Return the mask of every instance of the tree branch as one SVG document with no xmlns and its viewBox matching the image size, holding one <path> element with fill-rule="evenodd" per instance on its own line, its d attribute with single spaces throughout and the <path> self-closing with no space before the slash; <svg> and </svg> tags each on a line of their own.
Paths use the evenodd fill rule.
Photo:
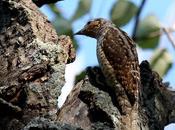
<svg viewBox="0 0 175 130">
<path fill-rule="evenodd" d="M 173 36 L 167 28 L 163 27 L 162 29 L 166 35 L 173 47 L 175 48 L 175 40 Z"/>
<path fill-rule="evenodd" d="M 136 36 L 136 34 L 139 22 L 141 11 L 142 11 L 145 4 L 146 0 L 142 0 L 142 2 L 138 10 L 136 15 L 134 27 L 132 35 L 133 40 L 135 40 Z"/>
<path fill-rule="evenodd" d="M 47 4 L 56 3 L 58 1 L 64 1 L 62 0 L 31 0 L 39 7 L 44 6 L 42 5 Z"/>
</svg>

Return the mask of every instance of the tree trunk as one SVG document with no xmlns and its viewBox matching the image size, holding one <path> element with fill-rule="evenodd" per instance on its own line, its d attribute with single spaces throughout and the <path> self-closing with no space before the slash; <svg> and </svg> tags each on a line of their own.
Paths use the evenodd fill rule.
<svg viewBox="0 0 175 130">
<path fill-rule="evenodd" d="M 55 30 L 47 19 L 39 11 L 37 6 L 29 0 L 1 0 L 0 3 L 0 72 L 0 116 L 1 120 L 0 123 L 0 129 L 10 130 L 14 129 L 15 130 L 24 128 L 32 119 L 36 120 L 35 117 L 46 118 L 49 120 L 54 121 L 57 117 L 57 99 L 65 82 L 64 80 L 65 64 L 73 60 L 75 55 L 73 51 L 71 39 L 67 36 L 58 36 Z M 43 118 L 42 121 L 46 121 Z"/>
<path fill-rule="evenodd" d="M 163 130 L 165 125 L 174 122 L 175 95 L 173 91 L 168 90 L 168 83 L 162 83 L 162 80 L 157 73 L 152 71 L 147 61 L 143 61 L 140 65 L 141 80 L 142 84 L 141 91 L 141 99 L 138 110 L 134 109 L 130 115 L 131 116 L 122 115 L 119 110 L 117 106 L 114 106 L 115 102 L 114 93 L 107 85 L 104 77 L 99 67 L 87 68 L 87 74 L 83 80 L 76 84 L 73 91 L 68 97 L 66 102 L 60 111 L 57 119 L 61 122 L 72 124 L 85 129 L 101 129 L 132 130 L 130 129 L 139 130 Z M 134 122 L 133 117 L 136 117 L 135 120 Z M 131 128 L 131 122 L 133 123 Z"/>
<path fill-rule="evenodd" d="M 168 89 L 167 83 L 163 83 L 161 79 L 157 73 L 152 71 L 147 61 L 143 61 L 140 66 L 141 79 L 142 85 L 140 91 L 140 103 L 138 109 L 133 109 L 130 115 L 125 115 L 121 114 L 119 109 L 115 102 L 115 94 L 108 86 L 99 67 L 87 68 L 87 74 L 84 79 L 77 83 L 62 108 L 58 110 L 57 105 L 57 98 L 60 94 L 65 82 L 64 77 L 65 65 L 74 60 L 75 55 L 71 39 L 67 36 L 57 36 L 56 32 L 48 21 L 38 10 L 37 6 L 29 0 L 1 0 L 0 5 L 0 59 L 0 129 L 4 130 L 21 130 L 44 129 L 69 130 L 92 129 L 97 130 L 101 129 L 108 130 L 128 130 L 132 129 L 137 130 L 162 130 L 166 124 L 174 122 L 175 118 L 175 94 Z"/>
</svg>

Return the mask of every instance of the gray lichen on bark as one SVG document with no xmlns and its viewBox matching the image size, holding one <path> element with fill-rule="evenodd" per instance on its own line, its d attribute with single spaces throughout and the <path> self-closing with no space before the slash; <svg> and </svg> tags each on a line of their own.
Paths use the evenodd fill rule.
<svg viewBox="0 0 175 130">
<path fill-rule="evenodd" d="M 63 87 L 65 82 L 64 78 L 65 68 L 66 63 L 74 60 L 75 56 L 73 48 L 71 39 L 67 36 L 60 36 L 58 37 L 56 32 L 50 23 L 45 16 L 41 14 L 36 6 L 29 0 L 2 0 L 0 3 L 0 14 L 1 18 L 0 33 L 0 78 L 0 113 L 1 121 L 0 123 L 1 129 L 20 129 L 24 126 L 33 118 L 39 116 L 47 118 L 53 120 L 58 116 L 56 116 L 57 110 L 57 99 L 61 92 L 61 88 Z"/>
</svg>

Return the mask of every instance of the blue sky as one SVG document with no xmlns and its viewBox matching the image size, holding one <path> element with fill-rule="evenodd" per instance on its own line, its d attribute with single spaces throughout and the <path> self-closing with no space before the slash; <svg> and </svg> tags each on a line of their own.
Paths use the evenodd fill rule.
<svg viewBox="0 0 175 130">
<path fill-rule="evenodd" d="M 96 40 L 94 39 L 83 36 L 76 36 L 76 38 L 80 47 L 77 53 L 76 61 L 74 63 L 67 65 L 66 72 L 66 83 L 62 90 L 64 94 L 64 95 L 60 96 L 61 101 L 65 100 L 66 95 L 70 92 L 71 89 L 70 89 L 73 85 L 74 75 L 79 73 L 80 72 L 88 66 L 93 66 L 98 65 L 97 59 L 96 56 Z M 172 26 L 173 22 L 174 21 L 175 21 L 175 13 L 174 15 L 175 9 L 175 1 L 173 0 L 147 0 L 143 12 L 142 10 L 141 19 L 143 19 L 146 15 L 151 14 L 155 14 L 160 21 L 163 25 L 168 27 Z M 72 26 L 74 31 L 75 32 L 81 29 L 88 20 L 93 18 L 100 17 L 106 18 L 108 19 L 110 18 L 109 11 L 111 7 L 116 0 L 109 0 L 105 1 L 101 0 L 94 0 L 89 14 L 74 22 Z M 171 54 L 172 54 L 173 58 L 173 66 L 172 68 L 164 78 L 164 81 L 169 81 L 171 85 L 171 86 L 175 86 L 175 50 L 169 42 L 166 36 L 162 36 L 161 38 L 159 47 L 162 48 L 166 47 Z M 76 9 L 76 8 L 78 4 L 78 0 L 72 0 L 74 1 L 67 0 L 63 0 L 65 1 L 59 2 L 58 1 L 57 5 L 60 10 L 67 19 L 71 17 Z M 139 59 L 140 61 L 145 60 L 149 60 L 152 54 L 152 50 L 144 50 L 138 49 Z M 49 9 L 47 6 L 43 6 L 41 9 L 47 16 L 49 20 L 53 20 L 54 19 L 54 15 Z M 133 28 L 133 21 L 135 20 L 131 20 L 131 21 L 128 25 L 123 27 L 122 29 L 126 31 L 130 36 Z M 131 0 L 138 5 L 140 4 L 141 0 Z M 175 129 L 175 126 L 172 125 L 168 127 L 174 127 L 172 128 L 168 128 L 167 126 L 166 130 L 171 130 Z M 61 106 L 63 102 L 61 102 L 60 105 Z M 175 22 L 174 24 L 175 27 Z"/>
<path fill-rule="evenodd" d="M 147 0 L 143 12 L 142 10 L 141 19 L 143 19 L 146 15 L 151 14 L 155 14 L 162 24 L 169 26 L 171 26 L 172 20 L 174 20 L 170 17 L 173 15 L 169 12 L 173 12 L 175 11 L 170 11 L 174 9 L 174 7 L 173 6 L 175 2 L 172 0 L 164 0 L 160 2 L 161 1 L 155 0 Z M 80 48 L 77 53 L 77 59 L 81 58 L 81 62 L 80 69 L 83 69 L 88 66 L 93 66 L 98 64 L 96 56 L 96 40 L 87 37 L 81 36 L 76 36 L 76 37 L 79 42 Z M 80 30 L 89 19 L 97 17 L 101 17 L 109 19 L 109 11 L 115 0 L 101 1 L 103 0 L 94 0 L 92 6 L 90 13 L 73 23 L 73 26 L 74 32 Z M 66 0 L 62 2 L 58 2 L 57 4 L 59 8 L 66 18 L 67 18 L 71 17 L 75 10 L 78 3 L 78 0 L 74 0 L 73 2 L 68 1 L 70 0 Z M 161 49 L 163 47 L 168 48 L 169 51 L 172 55 L 174 60 L 175 58 L 175 51 L 173 47 L 171 45 L 165 35 L 161 38 L 160 45 Z M 145 60 L 149 60 L 152 54 L 152 50 L 146 50 L 142 51 L 141 49 L 138 49 L 139 53 L 138 52 L 140 61 Z M 175 66 L 174 64 L 172 68 L 164 78 L 165 81 L 169 81 L 171 84 L 171 86 L 175 86 L 175 81 L 173 76 L 171 76 L 175 74 Z M 126 31 L 130 36 L 133 28 L 133 21 L 135 20 L 131 20 L 131 21 L 128 25 L 123 27 L 122 29 Z M 134 2 L 138 5 L 140 4 L 141 0 L 131 0 Z M 51 20 L 54 16 L 51 13 L 49 14 L 47 9 L 48 16 L 49 16 Z M 175 18 L 175 16 L 172 17 Z"/>
</svg>

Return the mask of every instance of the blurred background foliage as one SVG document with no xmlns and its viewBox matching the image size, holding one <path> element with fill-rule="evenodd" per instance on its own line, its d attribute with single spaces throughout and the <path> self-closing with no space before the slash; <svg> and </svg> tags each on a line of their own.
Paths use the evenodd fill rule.
<svg viewBox="0 0 175 130">
<path fill-rule="evenodd" d="M 149 14 L 142 19 L 139 18 L 140 15 L 143 8 L 144 8 L 145 0 L 141 1 L 141 2 L 140 6 L 136 5 L 136 4 L 129 0 L 116 0 L 116 2 L 115 2 L 110 10 L 110 18 L 117 27 L 122 27 L 128 24 L 131 20 L 131 19 L 135 19 L 135 20 L 132 37 L 137 44 L 140 49 L 141 47 L 143 51 L 149 49 L 150 49 L 154 52 L 152 57 L 151 58 L 150 63 L 152 68 L 159 73 L 162 78 L 170 69 L 172 65 L 173 61 L 171 54 L 164 47 L 163 49 L 158 47 L 159 43 L 160 37 L 163 33 L 162 29 L 163 27 L 158 19 L 155 15 L 151 14 L 152 15 Z M 92 0 L 79 0 L 79 3 L 77 8 L 72 17 L 68 19 L 64 17 L 60 10 L 59 9 L 55 4 L 49 4 L 49 6 L 52 11 L 55 15 L 55 20 L 52 21 L 52 22 L 56 29 L 58 34 L 59 35 L 63 34 L 68 35 L 73 39 L 74 47 L 78 50 L 79 48 L 77 43 L 78 41 L 74 38 L 73 33 L 72 24 L 83 16 L 90 12 L 90 11 L 92 4 Z M 77 77 L 77 81 L 81 79 L 85 73 L 83 71 L 83 73 L 78 76 Z"/>
</svg>

